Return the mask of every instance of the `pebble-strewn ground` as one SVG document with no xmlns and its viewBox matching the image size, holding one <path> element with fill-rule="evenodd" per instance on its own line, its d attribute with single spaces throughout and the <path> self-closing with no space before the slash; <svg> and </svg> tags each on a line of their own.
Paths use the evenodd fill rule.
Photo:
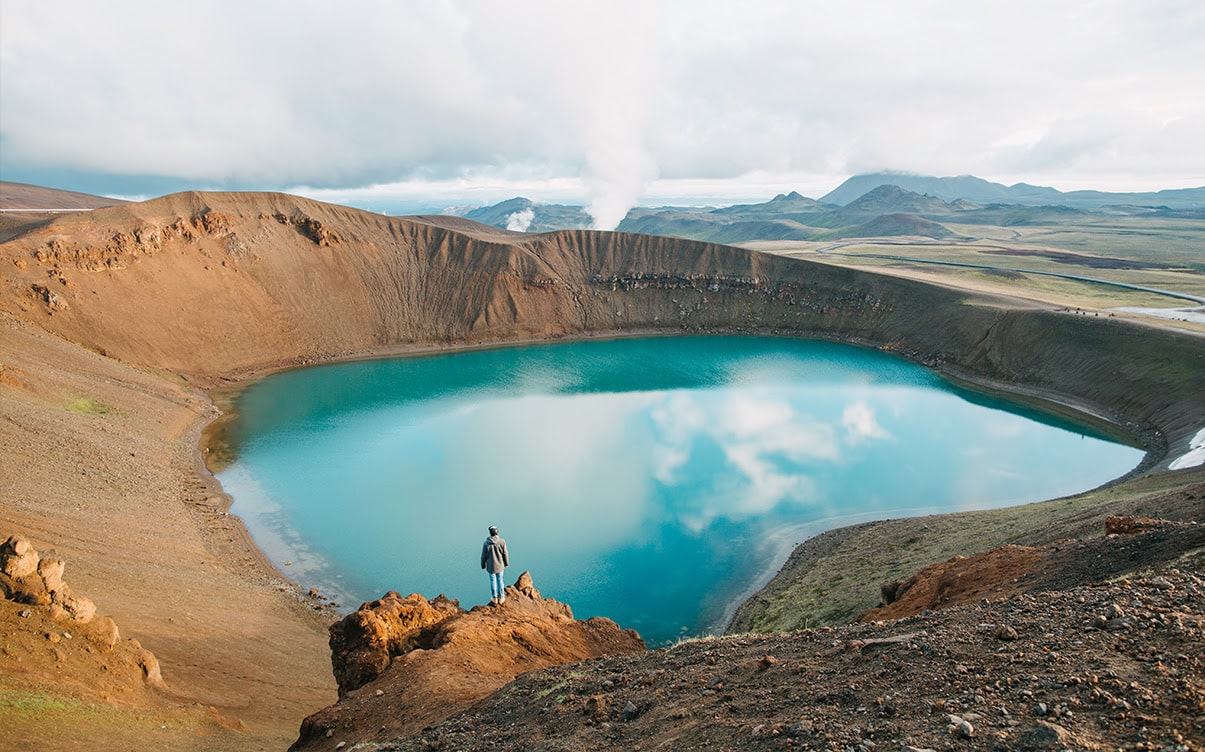
<svg viewBox="0 0 1205 752">
<path fill-rule="evenodd" d="M 417 737 L 358 749 L 411 750 L 684 750 L 707 749 L 894 750 L 912 748 L 941 750 L 1054 749 L 1205 750 L 1205 588 L 1199 551 L 1179 566 L 1132 579 L 972 604 L 895 621 L 758 636 L 694 641 L 639 656 L 623 656 L 526 674 L 486 701 Z"/>
</svg>

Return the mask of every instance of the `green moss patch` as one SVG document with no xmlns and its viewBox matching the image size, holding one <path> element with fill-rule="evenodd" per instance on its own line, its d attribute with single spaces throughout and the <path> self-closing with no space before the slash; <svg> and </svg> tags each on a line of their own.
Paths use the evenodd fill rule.
<svg viewBox="0 0 1205 752">
<path fill-rule="evenodd" d="M 66 409 L 71 412 L 83 414 L 102 415 L 115 411 L 115 408 L 100 401 L 89 397 L 80 397 L 67 404 Z"/>
</svg>

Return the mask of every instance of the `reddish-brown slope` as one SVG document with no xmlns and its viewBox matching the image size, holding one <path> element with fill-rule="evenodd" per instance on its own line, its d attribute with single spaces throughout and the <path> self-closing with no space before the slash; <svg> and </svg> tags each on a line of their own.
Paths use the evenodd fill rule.
<svg viewBox="0 0 1205 752">
<path fill-rule="evenodd" d="M 0 181 L 0 210 L 45 211 L 84 211 L 126 203 L 124 200 L 84 193 L 62 190 L 27 184 L 8 181 Z"/>
</svg>

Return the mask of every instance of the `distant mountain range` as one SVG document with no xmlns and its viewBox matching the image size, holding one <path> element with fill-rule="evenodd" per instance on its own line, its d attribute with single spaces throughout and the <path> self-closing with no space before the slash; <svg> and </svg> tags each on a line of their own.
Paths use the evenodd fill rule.
<svg viewBox="0 0 1205 752">
<path fill-rule="evenodd" d="M 898 173 L 879 173 L 852 177 L 817 201 L 792 191 L 760 204 L 740 204 L 724 207 L 639 207 L 631 210 L 617 228 L 621 231 L 688 238 L 728 244 L 753 240 L 798 240 L 821 241 L 863 237 L 917 236 L 941 239 L 958 235 L 943 223 L 1002 226 L 1064 223 L 1092 215 L 1166 217 L 1205 219 L 1205 187 L 1144 193 L 1062 192 L 1055 189 L 1024 184 L 1006 186 L 971 176 L 938 178 Z M 466 218 L 506 229 L 531 232 L 590 228 L 591 220 L 583 207 L 538 204 L 524 198 L 518 198 L 463 213 Z"/>
<path fill-rule="evenodd" d="M 515 231 L 536 233 L 564 229 L 589 229 L 594 222 L 583 206 L 570 206 L 551 204 L 536 204 L 527 198 L 514 198 L 494 205 L 471 210 L 462 214 L 465 218 L 504 229 Z"/>
<path fill-rule="evenodd" d="M 1134 216 L 1205 220 L 1205 187 L 1143 193 L 1069 192 L 1021 183 L 1007 186 L 971 176 L 934 177 L 889 172 L 855 176 L 818 200 L 791 191 L 759 204 L 739 204 L 723 207 L 638 207 L 630 211 L 617 230 L 730 244 L 755 240 L 834 241 L 849 238 L 906 236 L 942 239 L 960 235 L 953 227 L 964 225 L 1024 226 L 1064 224 L 1095 216 Z M 592 219 L 582 206 L 537 203 L 521 197 L 484 207 L 447 213 L 510 231 L 533 233 L 592 227 Z M 119 204 L 121 200 L 0 181 L 0 208 L 11 210 L 83 210 Z"/>
<path fill-rule="evenodd" d="M 1009 186 L 968 175 L 955 177 L 931 177 L 906 173 L 882 172 L 851 177 L 834 190 L 822 197 L 820 201 L 844 206 L 881 185 L 893 185 L 912 192 L 952 201 L 960 199 L 981 204 L 1056 205 L 1084 209 L 1097 209 L 1112 206 L 1164 207 L 1170 209 L 1205 209 L 1205 187 L 1142 193 L 1115 193 L 1087 190 L 1063 192 L 1053 188 L 1019 183 Z"/>
</svg>

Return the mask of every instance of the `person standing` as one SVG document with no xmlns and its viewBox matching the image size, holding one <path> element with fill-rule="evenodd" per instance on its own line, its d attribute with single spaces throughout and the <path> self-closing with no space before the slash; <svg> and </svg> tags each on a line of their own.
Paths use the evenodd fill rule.
<svg viewBox="0 0 1205 752">
<path fill-rule="evenodd" d="M 506 543 L 500 536 L 497 526 L 491 526 L 488 531 L 489 535 L 483 545 L 481 555 L 481 567 L 489 573 L 491 592 L 491 605 L 505 602 L 503 575 L 504 568 L 509 565 L 509 559 Z"/>
</svg>

